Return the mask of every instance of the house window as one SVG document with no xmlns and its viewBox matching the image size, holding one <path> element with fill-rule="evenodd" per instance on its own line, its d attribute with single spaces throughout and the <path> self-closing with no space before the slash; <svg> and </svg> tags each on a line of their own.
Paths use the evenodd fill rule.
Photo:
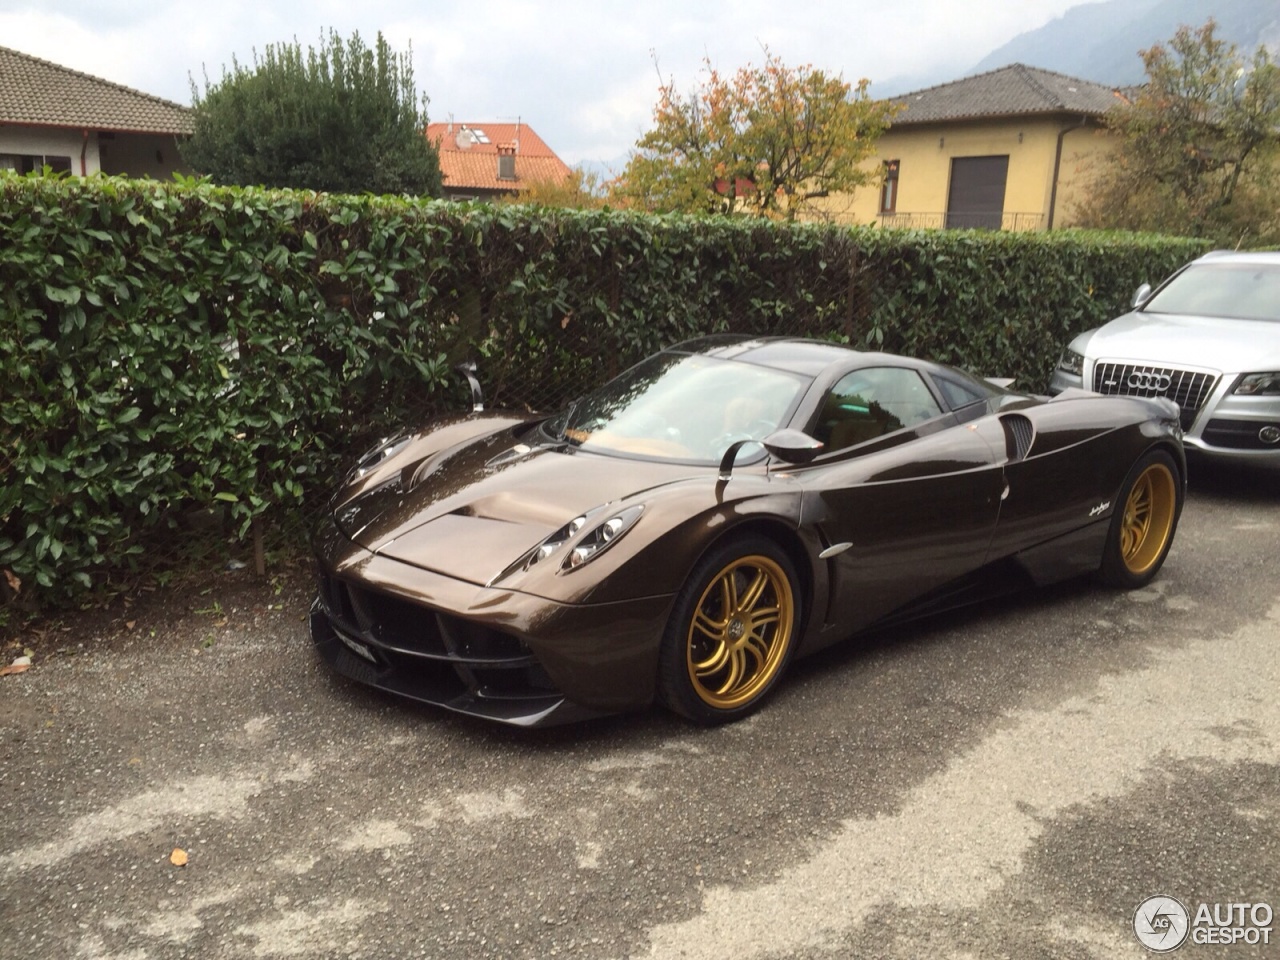
<svg viewBox="0 0 1280 960">
<path fill-rule="evenodd" d="M 883 170 L 883 180 L 880 198 L 880 214 L 890 214 L 896 212 L 896 204 L 898 188 L 899 160 L 884 161 Z"/>
<path fill-rule="evenodd" d="M 1007 154 L 1002 156 L 958 157 L 952 159 L 946 226 L 950 229 L 1002 229 L 1009 159 Z"/>
<path fill-rule="evenodd" d="M 71 169 L 71 157 L 64 156 L 0 154 L 0 170 L 9 170 L 21 174 L 25 174 L 41 170 L 47 165 L 53 173 L 69 173 Z"/>
</svg>

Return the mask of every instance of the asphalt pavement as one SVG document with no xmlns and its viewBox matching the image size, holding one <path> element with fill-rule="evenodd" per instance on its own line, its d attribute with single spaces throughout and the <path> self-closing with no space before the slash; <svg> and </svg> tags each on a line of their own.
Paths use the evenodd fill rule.
<svg viewBox="0 0 1280 960">
<path fill-rule="evenodd" d="M 273 957 L 894 958 L 1115 958 L 1151 956 L 1137 936 L 1187 936 L 1175 957 L 1280 957 L 1280 927 L 1260 907 L 1280 908 L 1280 476 L 1198 471 L 1168 564 L 1150 588 L 1123 594 L 1080 581 L 1017 596 L 842 646 L 797 665 L 765 710 L 743 723 L 707 731 L 657 711 L 546 731 L 515 732 L 391 699 L 331 675 L 309 649 L 304 589 L 222 591 L 217 577 L 173 612 L 97 633 L 72 621 L 42 647 L 27 673 L 0 678 L 0 957 L 97 960 Z M 1188 911 L 1181 932 L 1166 903 L 1172 897 Z"/>
</svg>

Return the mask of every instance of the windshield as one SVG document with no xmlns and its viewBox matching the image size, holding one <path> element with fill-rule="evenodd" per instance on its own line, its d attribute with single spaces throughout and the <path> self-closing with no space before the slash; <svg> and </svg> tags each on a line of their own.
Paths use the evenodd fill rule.
<svg viewBox="0 0 1280 960">
<path fill-rule="evenodd" d="M 1190 316 L 1202 316 L 1280 322 L 1280 264 L 1238 263 L 1206 263 L 1191 265 L 1155 294 L 1142 309 L 1146 312 Z"/>
<path fill-rule="evenodd" d="M 763 439 L 782 425 L 810 381 L 800 376 L 744 362 L 664 352 L 646 360 L 576 402 L 542 428 L 553 437 L 562 437 L 586 450 L 691 462 L 718 462 L 729 445 L 740 439 Z M 743 451 L 745 460 L 759 453 L 748 449 Z"/>
</svg>

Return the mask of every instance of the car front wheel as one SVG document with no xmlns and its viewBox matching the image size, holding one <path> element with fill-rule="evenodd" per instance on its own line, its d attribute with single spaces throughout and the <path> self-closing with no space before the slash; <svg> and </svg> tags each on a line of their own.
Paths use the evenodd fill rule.
<svg viewBox="0 0 1280 960">
<path fill-rule="evenodd" d="M 779 679 L 792 656 L 801 619 L 795 568 L 785 553 L 771 540 L 755 536 L 729 541 L 715 548 L 698 564 L 679 593 L 663 638 L 659 669 L 660 699 L 670 708 L 693 721 L 709 725 L 735 721 L 754 711 Z"/>
</svg>

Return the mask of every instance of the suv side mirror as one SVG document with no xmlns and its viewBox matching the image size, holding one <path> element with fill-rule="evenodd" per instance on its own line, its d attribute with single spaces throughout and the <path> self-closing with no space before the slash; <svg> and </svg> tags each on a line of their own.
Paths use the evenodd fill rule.
<svg viewBox="0 0 1280 960">
<path fill-rule="evenodd" d="M 1131 306 L 1133 309 L 1137 309 L 1144 305 L 1150 297 L 1152 293 L 1152 288 L 1150 284 L 1144 283 L 1138 287 L 1133 296 Z"/>
</svg>

